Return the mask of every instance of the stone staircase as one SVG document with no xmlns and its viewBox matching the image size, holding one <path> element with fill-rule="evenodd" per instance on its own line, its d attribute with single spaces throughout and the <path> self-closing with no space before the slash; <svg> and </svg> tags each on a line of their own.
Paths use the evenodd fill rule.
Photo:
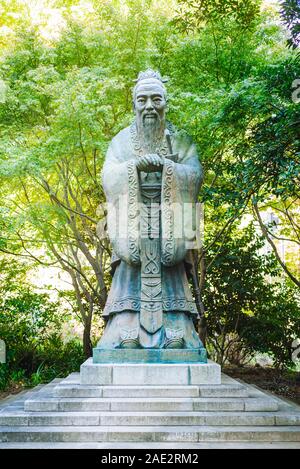
<svg viewBox="0 0 300 469">
<path fill-rule="evenodd" d="M 5 402 L 0 407 L 0 448 L 45 447 L 92 447 L 96 448 L 163 447 L 183 448 L 188 447 L 254 447 L 267 446 L 300 448 L 300 407 L 261 391 L 257 388 L 222 375 L 222 384 L 181 385 L 112 385 L 94 385 L 80 384 L 80 373 L 74 373 L 64 380 L 57 379 L 47 385 L 41 386 Z"/>
</svg>

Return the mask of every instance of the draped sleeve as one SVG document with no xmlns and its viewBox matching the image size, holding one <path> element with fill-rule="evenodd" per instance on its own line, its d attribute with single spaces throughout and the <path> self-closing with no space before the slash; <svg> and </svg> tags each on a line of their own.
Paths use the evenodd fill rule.
<svg viewBox="0 0 300 469">
<path fill-rule="evenodd" d="M 107 224 L 109 237 L 115 254 L 117 257 L 132 265 L 140 265 L 139 208 L 140 194 L 137 171 L 134 158 L 130 151 L 130 147 L 126 132 L 122 131 L 112 141 L 107 152 L 102 172 L 102 183 L 107 202 Z"/>
<path fill-rule="evenodd" d="M 197 232 L 199 220 L 198 217 L 197 202 L 199 190 L 203 179 L 203 171 L 197 153 L 196 147 L 188 136 L 184 133 L 178 132 L 173 139 L 173 152 L 178 154 L 178 160 L 175 162 L 166 158 L 163 171 L 162 180 L 162 263 L 166 266 L 174 265 L 184 259 L 190 249 L 197 249 Z"/>
</svg>

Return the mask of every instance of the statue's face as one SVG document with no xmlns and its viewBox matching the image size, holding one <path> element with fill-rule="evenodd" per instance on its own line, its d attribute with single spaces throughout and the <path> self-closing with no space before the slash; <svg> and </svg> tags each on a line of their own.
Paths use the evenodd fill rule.
<svg viewBox="0 0 300 469">
<path fill-rule="evenodd" d="M 138 124 L 146 125 L 152 123 L 159 121 L 160 125 L 164 123 L 165 119 L 166 107 L 166 102 L 163 89 L 158 81 L 149 79 L 150 80 L 143 80 L 137 87 L 135 92 L 134 107 Z"/>
</svg>

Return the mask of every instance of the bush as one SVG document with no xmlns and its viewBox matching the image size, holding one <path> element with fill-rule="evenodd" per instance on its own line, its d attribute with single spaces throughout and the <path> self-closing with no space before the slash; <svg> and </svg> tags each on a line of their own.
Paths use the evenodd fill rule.
<svg viewBox="0 0 300 469">
<path fill-rule="evenodd" d="M 221 364 L 232 363 L 242 365 L 248 362 L 256 352 L 268 353 L 273 357 L 275 366 L 283 368 L 294 367 L 292 359 L 292 343 L 295 338 L 300 337 L 300 316 L 299 301 L 297 290 L 279 275 L 278 265 L 273 255 L 262 255 L 260 251 L 263 242 L 256 236 L 254 227 L 250 226 L 244 230 L 233 229 L 230 236 L 224 244 L 218 243 L 212 247 L 208 255 L 208 264 L 218 251 L 216 258 L 207 274 L 207 284 L 204 290 L 204 300 L 207 307 L 208 338 L 207 343 L 211 356 Z"/>
<path fill-rule="evenodd" d="M 0 389 L 5 390 L 14 383 L 22 384 L 28 386 L 50 381 L 56 377 L 62 377 L 78 369 L 84 358 L 82 350 L 82 345 L 79 339 L 74 339 L 64 344 L 60 334 L 63 322 L 68 318 L 59 313 L 58 304 L 51 302 L 47 294 L 40 294 L 33 292 L 28 287 L 19 287 L 3 296 L 0 306 L 0 337 L 6 342 L 7 356 L 7 363 L 0 367 Z"/>
<path fill-rule="evenodd" d="M 270 294 L 256 309 L 255 315 L 246 322 L 243 332 L 243 337 L 247 347 L 250 350 L 270 354 L 274 360 L 274 366 L 278 368 L 295 368 L 296 364 L 292 361 L 292 344 L 295 339 L 300 337 L 300 311 L 296 288 L 287 281 L 281 284 L 277 283 L 270 285 Z"/>
</svg>

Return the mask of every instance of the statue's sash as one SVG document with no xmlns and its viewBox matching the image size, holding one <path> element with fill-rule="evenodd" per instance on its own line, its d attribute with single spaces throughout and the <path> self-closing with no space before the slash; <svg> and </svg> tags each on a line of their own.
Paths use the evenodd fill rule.
<svg viewBox="0 0 300 469">
<path fill-rule="evenodd" d="M 153 334 L 161 328 L 163 320 L 162 297 L 161 264 L 160 214 L 161 183 L 157 184 L 149 184 L 143 183 L 141 187 L 142 202 L 140 214 L 140 231 L 141 237 L 140 241 L 141 249 L 141 296 L 140 323 L 143 328 L 150 333 Z"/>
</svg>

